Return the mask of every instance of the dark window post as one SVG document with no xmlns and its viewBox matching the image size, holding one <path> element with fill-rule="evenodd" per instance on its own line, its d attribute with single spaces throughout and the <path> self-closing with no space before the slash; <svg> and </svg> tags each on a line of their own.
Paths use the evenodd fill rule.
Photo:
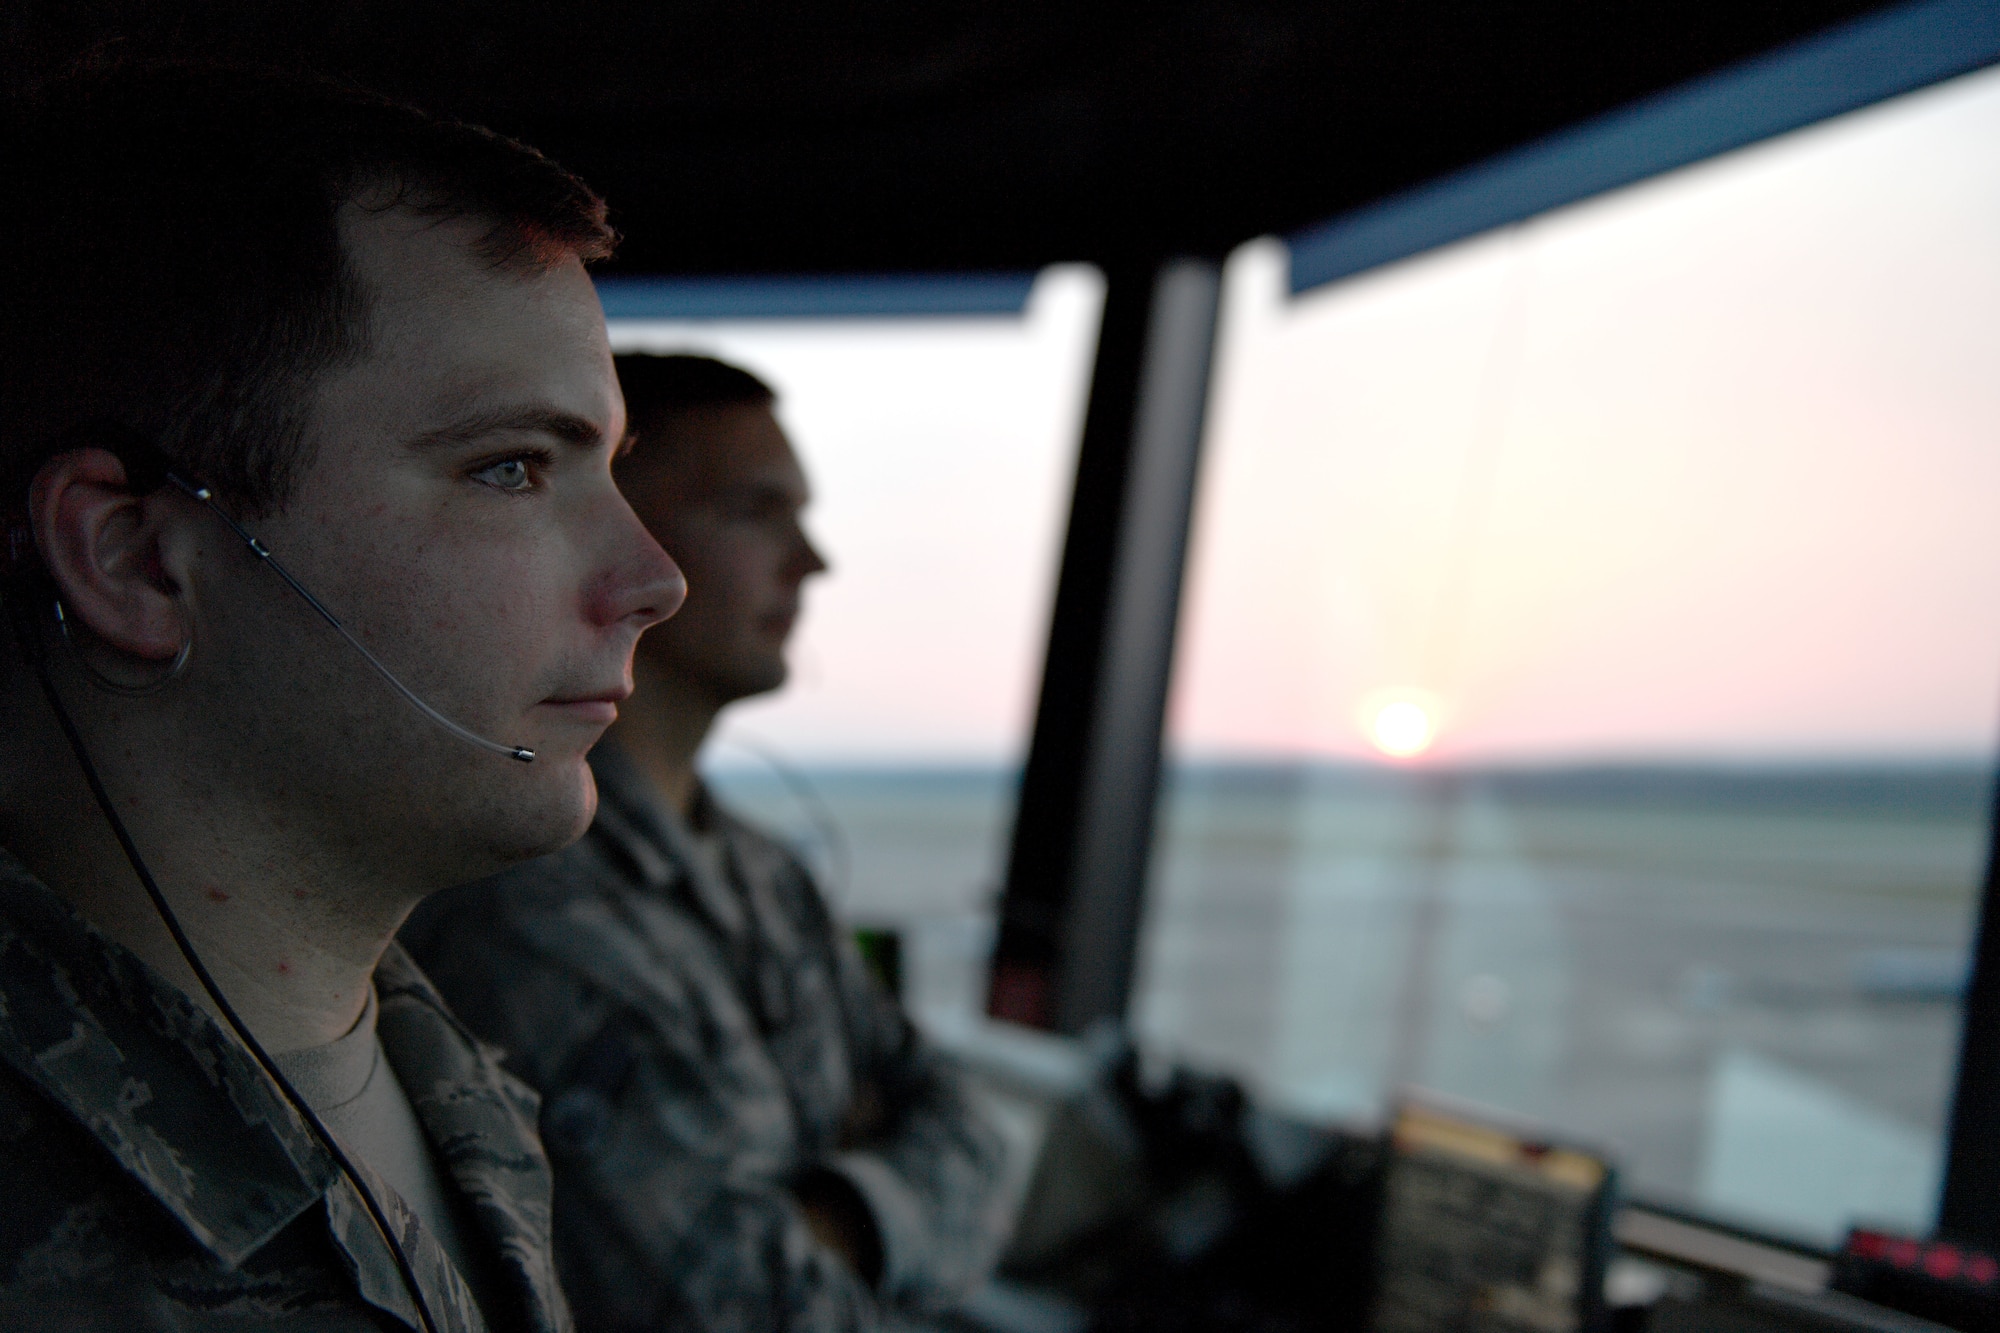
<svg viewBox="0 0 2000 1333">
<path fill-rule="evenodd" d="M 1962 1014 L 1961 1052 L 1951 1113 L 1939 1225 L 1940 1233 L 1987 1248 L 2000 1248 L 2000 783 L 1996 783 L 1996 810 L 1991 834 L 1992 844 Z"/>
<path fill-rule="evenodd" d="M 1220 270 L 1214 261 L 1186 258 L 1111 267 L 1035 729 L 1022 783 L 988 1000 L 995 1017 L 1076 1034 L 1102 1019 L 1122 1020 L 1130 990 L 1160 764 L 1160 743 L 1219 298 Z"/>
</svg>

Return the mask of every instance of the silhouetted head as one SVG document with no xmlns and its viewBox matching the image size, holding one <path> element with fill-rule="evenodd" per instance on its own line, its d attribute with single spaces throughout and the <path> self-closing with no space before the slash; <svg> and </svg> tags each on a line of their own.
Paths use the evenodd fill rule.
<svg viewBox="0 0 2000 1333">
<path fill-rule="evenodd" d="M 777 396 L 765 382 L 745 370 L 705 356 L 627 354 L 616 359 L 635 445 L 616 467 L 618 482 L 643 522 L 687 574 L 689 597 L 676 619 L 646 634 L 639 651 L 667 688 L 689 691 L 714 706 L 777 689 L 786 679 L 785 644 L 799 613 L 803 581 L 828 567 L 801 527 L 800 514 L 811 497 L 806 478 L 774 412 Z"/>
</svg>

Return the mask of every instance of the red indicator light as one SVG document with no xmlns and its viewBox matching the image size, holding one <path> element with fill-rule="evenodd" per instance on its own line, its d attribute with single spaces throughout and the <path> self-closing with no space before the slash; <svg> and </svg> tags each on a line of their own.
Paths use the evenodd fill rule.
<svg viewBox="0 0 2000 1333">
<path fill-rule="evenodd" d="M 1901 1268 L 1911 1268 L 1916 1266 L 1921 1256 L 1921 1248 L 1917 1242 L 1909 1240 L 1894 1240 L 1887 1246 L 1886 1257 L 1891 1264 Z"/>
<path fill-rule="evenodd" d="M 1848 1242 L 1848 1250 L 1859 1258 L 1874 1260 L 1883 1257 L 1888 1241 L 1883 1234 L 1870 1231 L 1855 1230 L 1851 1235 Z"/>
<path fill-rule="evenodd" d="M 1988 1286 L 2000 1278 L 2000 1265 L 1990 1256 L 1980 1253 L 1974 1253 L 1966 1257 L 1963 1270 L 1964 1279 L 1979 1286 Z"/>
<path fill-rule="evenodd" d="M 1923 1271 L 1934 1278 L 1950 1279 L 1958 1277 L 1962 1267 L 1962 1255 L 1953 1247 L 1946 1244 L 1938 1244 L 1931 1247 L 1924 1256 L 1922 1264 Z"/>
</svg>

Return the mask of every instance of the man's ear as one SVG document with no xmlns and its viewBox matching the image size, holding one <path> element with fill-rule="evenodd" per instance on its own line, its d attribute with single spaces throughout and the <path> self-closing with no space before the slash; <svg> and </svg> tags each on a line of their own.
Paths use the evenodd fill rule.
<svg viewBox="0 0 2000 1333">
<path fill-rule="evenodd" d="M 106 645 L 144 660 L 170 660 L 181 650 L 189 633 L 175 580 L 166 572 L 161 541 L 173 507 L 167 491 L 138 496 L 129 489 L 126 467 L 116 455 L 104 449 L 86 448 L 60 453 L 42 464 L 29 490 L 29 517 L 43 564 L 56 585 L 67 615 L 84 623 Z"/>
</svg>

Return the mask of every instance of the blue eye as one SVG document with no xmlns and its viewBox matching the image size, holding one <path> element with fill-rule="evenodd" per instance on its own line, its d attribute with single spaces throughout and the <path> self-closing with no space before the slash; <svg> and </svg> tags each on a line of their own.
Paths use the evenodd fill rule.
<svg viewBox="0 0 2000 1333">
<path fill-rule="evenodd" d="M 474 474 L 476 479 L 503 491 L 526 491 L 534 485 L 534 476 L 528 460 L 524 458 L 510 458 L 489 465 Z"/>
</svg>

